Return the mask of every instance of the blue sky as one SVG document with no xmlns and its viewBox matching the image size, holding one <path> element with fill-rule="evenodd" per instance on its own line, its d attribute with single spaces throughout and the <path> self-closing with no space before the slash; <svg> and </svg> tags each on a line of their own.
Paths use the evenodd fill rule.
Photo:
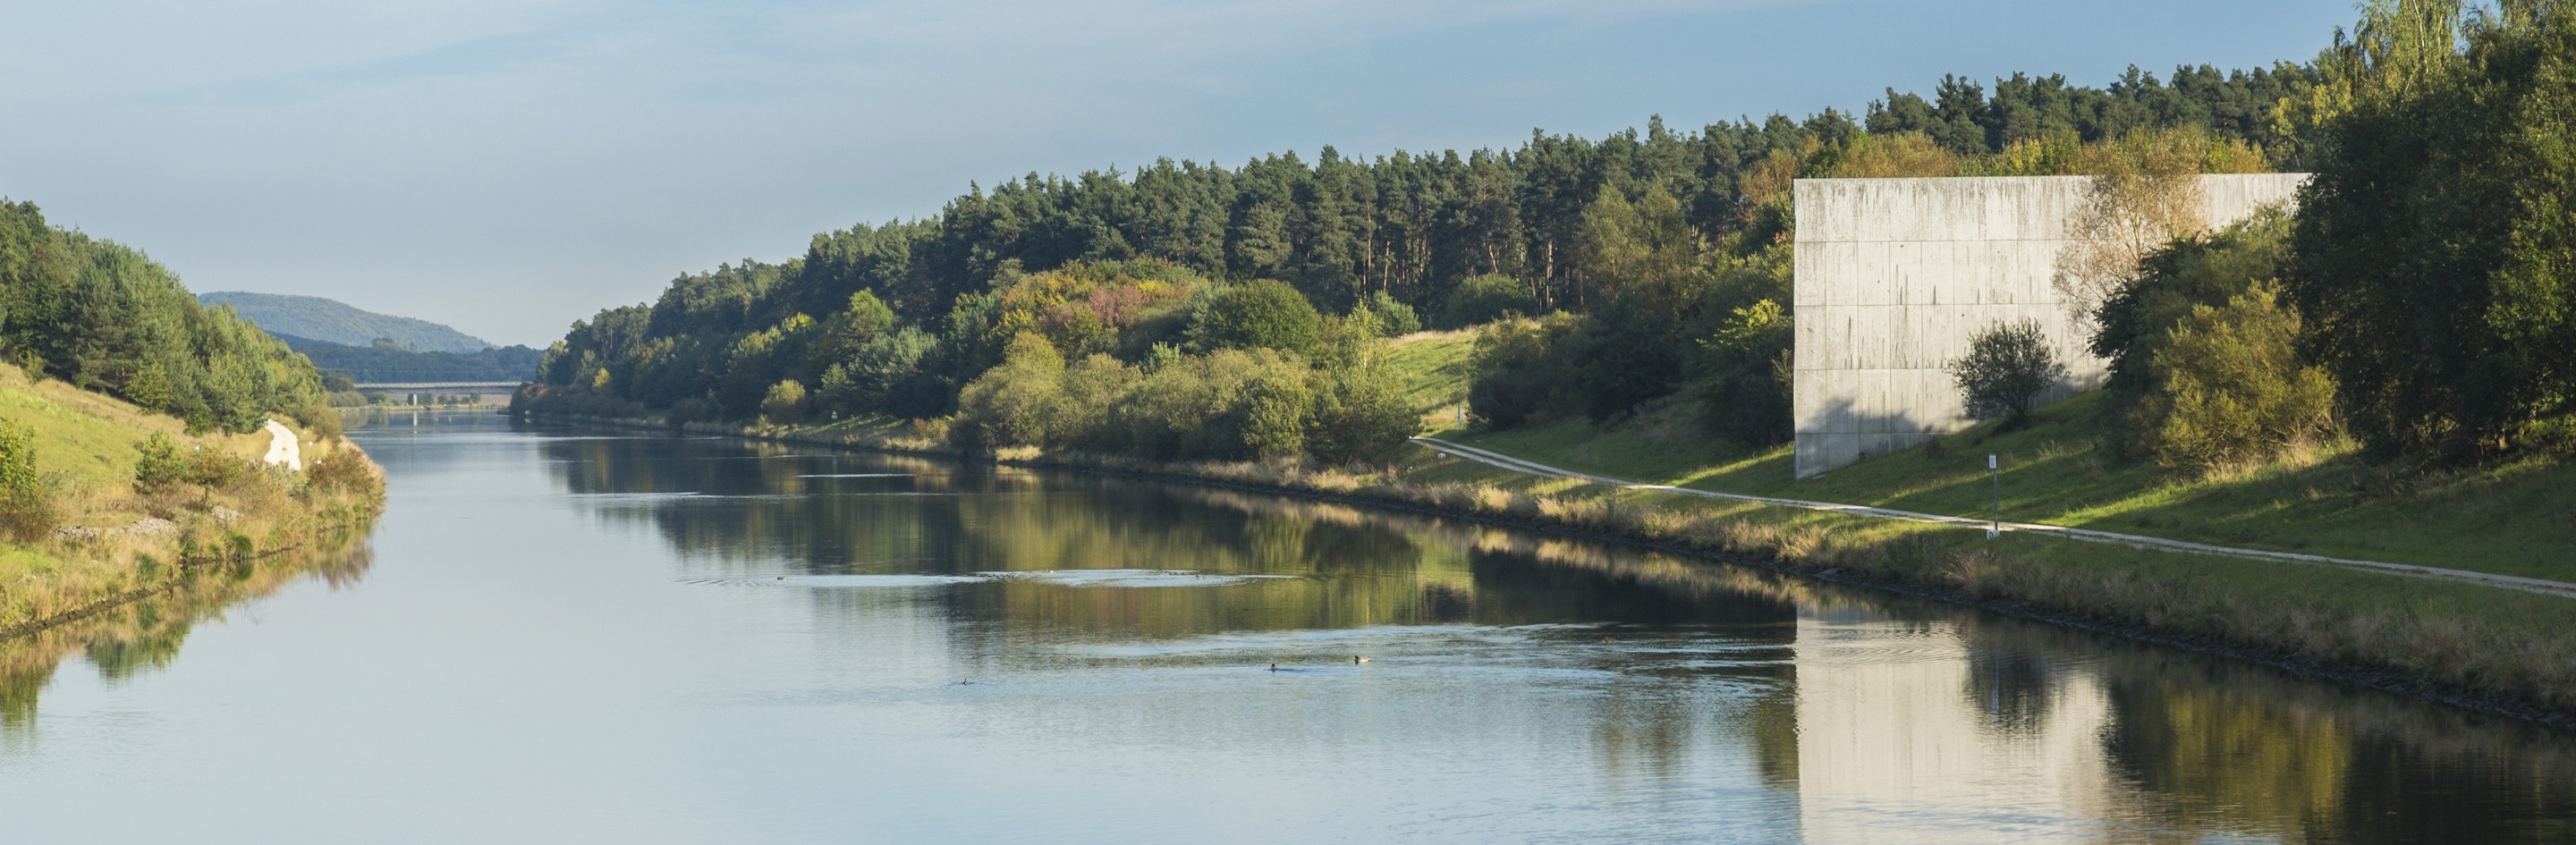
<svg viewBox="0 0 2576 845">
<path fill-rule="evenodd" d="M 144 248 L 196 288 L 324 295 L 373 310 L 437 320 L 501 343 L 543 344 L 598 308 L 648 299 L 674 275 L 740 258 L 791 258 L 815 231 L 931 212 L 970 183 L 1184 157 L 1233 165 L 1263 152 L 1334 145 L 1348 155 L 1513 145 L 1535 127 L 1596 137 L 1662 115 L 1677 128 L 1770 113 L 1862 108 L 1889 87 L 1926 92 L 1944 72 L 1984 79 L 2022 69 L 2102 85 L 2132 63 L 2164 76 L 2176 63 L 2245 67 L 2310 58 L 2354 14 L 2349 0 L 1836 2 L 1733 0 L 1178 2 L 643 2 L 451 0 L 433 4 L 0 0 L 0 194 L 41 204 L 53 222 Z"/>
</svg>

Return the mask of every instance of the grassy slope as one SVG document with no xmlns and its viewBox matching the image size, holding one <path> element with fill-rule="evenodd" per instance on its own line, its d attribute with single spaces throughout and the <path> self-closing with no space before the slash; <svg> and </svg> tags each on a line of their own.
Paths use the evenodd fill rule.
<svg viewBox="0 0 2576 845">
<path fill-rule="evenodd" d="M 1403 380 L 1406 395 L 1416 406 L 1428 411 L 1448 408 L 1465 398 L 1472 376 L 1471 356 L 1476 335 L 1475 329 L 1452 331 L 1432 331 L 1418 332 L 1389 340 L 1385 352 L 1384 363 Z"/>
<path fill-rule="evenodd" d="M 1431 331 L 1413 333 L 1390 341 L 1383 363 L 1400 378 L 1408 402 L 1427 418 L 1450 422 L 1458 404 L 1465 400 L 1472 375 L 1471 355 L 1476 334 L 1473 329 L 1443 332 Z"/>
<path fill-rule="evenodd" d="M 61 525 L 113 528 L 159 513 L 206 531 L 204 510 L 220 505 L 249 512 L 238 528 L 268 542 L 310 534 L 315 517 L 305 506 L 273 497 L 245 498 L 230 491 L 189 497 L 191 502 L 150 501 L 131 489 L 138 444 L 155 431 L 252 461 L 265 454 L 270 439 L 265 432 L 186 438 L 178 420 L 54 380 L 33 383 L 18 367 L 0 365 L 0 418 L 32 428 L 39 471 L 52 479 Z M 177 558 L 170 538 L 125 538 L 84 543 L 50 540 L 31 546 L 0 539 L 0 630 L 146 585 L 150 578 L 140 568 L 137 553 L 165 561 Z M 316 444 L 307 439 L 302 452 L 308 462 L 333 448 Z"/>
<path fill-rule="evenodd" d="M 0 417 L 33 429 L 39 473 L 57 474 L 68 484 L 93 488 L 111 488 L 130 482 L 138 456 L 136 445 L 155 431 L 186 442 L 180 421 L 166 415 L 148 413 L 112 397 L 82 390 L 55 379 L 34 383 L 16 366 L 0 366 Z M 264 456 L 269 440 L 268 434 L 255 432 L 241 435 L 216 434 L 195 440 L 246 457 Z"/>
<path fill-rule="evenodd" d="M 2308 552 L 2576 581 L 2576 464 L 2529 461 L 2454 473 L 2409 473 L 2371 465 L 2349 452 L 2302 464 L 2282 464 L 2215 481 L 2182 482 L 2146 466 L 2120 461 L 2097 448 L 2101 426 L 2099 397 L 2088 394 L 2043 410 L 2035 424 L 2021 431 L 1991 436 L 1992 424 L 1942 440 L 1945 457 L 1934 458 L 1923 447 L 1873 459 L 1803 481 L 1792 478 L 1790 452 L 1785 446 L 1749 455 L 1716 443 L 1661 444 L 1625 428 L 1598 429 L 1577 420 L 1506 432 L 1449 432 L 1454 439 L 1559 466 L 1705 489 L 1872 505 L 1963 516 L 1985 516 L 1992 492 L 1982 456 L 1991 452 L 2002 457 L 2002 510 L 2004 518 L 2242 546 Z"/>
</svg>

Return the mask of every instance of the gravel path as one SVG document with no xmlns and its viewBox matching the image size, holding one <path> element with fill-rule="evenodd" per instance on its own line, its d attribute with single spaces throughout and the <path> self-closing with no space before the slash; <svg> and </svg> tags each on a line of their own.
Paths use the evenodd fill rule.
<svg viewBox="0 0 2576 845">
<path fill-rule="evenodd" d="M 283 465 L 299 472 L 303 469 L 300 458 L 300 446 L 297 435 L 292 430 L 273 419 L 265 422 L 264 429 L 270 434 L 272 441 L 269 449 L 263 459 L 263 465 Z"/>
</svg>

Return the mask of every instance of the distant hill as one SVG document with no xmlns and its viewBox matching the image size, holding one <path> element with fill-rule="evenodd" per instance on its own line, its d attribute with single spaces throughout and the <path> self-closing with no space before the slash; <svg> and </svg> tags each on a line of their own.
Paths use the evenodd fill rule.
<svg viewBox="0 0 2576 845">
<path fill-rule="evenodd" d="M 482 348 L 469 353 L 414 351 L 384 343 L 352 346 L 281 333 L 275 335 L 322 370 L 344 374 L 357 383 L 501 381 L 532 381 L 543 351 L 520 345 Z"/>
<path fill-rule="evenodd" d="M 418 319 L 368 312 L 328 298 L 241 292 L 209 292 L 198 296 L 208 306 L 227 305 L 271 334 L 296 337 L 353 347 L 370 347 L 378 339 L 389 339 L 401 347 L 424 352 L 472 353 L 494 345 L 441 324 Z"/>
</svg>

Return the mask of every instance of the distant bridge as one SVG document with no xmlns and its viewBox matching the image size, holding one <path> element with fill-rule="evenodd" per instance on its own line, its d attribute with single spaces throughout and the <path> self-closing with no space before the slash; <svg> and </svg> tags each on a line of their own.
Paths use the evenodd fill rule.
<svg viewBox="0 0 2576 845">
<path fill-rule="evenodd" d="M 469 405 L 495 404 L 513 394 L 525 382 L 519 381 L 483 381 L 425 382 L 375 382 L 354 384 L 354 391 L 373 397 L 381 397 L 397 405 L 427 405 L 438 404 L 437 396 L 465 396 Z M 487 399 L 496 396 L 502 399 Z"/>
<path fill-rule="evenodd" d="M 471 393 L 512 392 L 527 382 L 515 380 L 507 381 L 417 382 L 356 383 L 354 389 L 361 392 L 391 392 L 395 391 Z"/>
</svg>

